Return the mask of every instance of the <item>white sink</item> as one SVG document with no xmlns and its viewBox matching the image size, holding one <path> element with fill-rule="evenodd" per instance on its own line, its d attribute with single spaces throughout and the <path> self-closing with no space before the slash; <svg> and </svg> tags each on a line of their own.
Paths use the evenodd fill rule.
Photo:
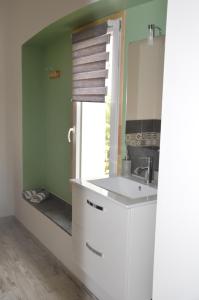
<svg viewBox="0 0 199 300">
<path fill-rule="evenodd" d="M 123 177 L 115 176 L 117 177 L 112 177 L 93 180 L 89 180 L 89 182 L 97 186 L 109 191 L 134 199 L 135 198 L 140 198 L 150 196 L 157 195 L 157 189 L 147 185 L 134 181 L 134 180 Z"/>
</svg>

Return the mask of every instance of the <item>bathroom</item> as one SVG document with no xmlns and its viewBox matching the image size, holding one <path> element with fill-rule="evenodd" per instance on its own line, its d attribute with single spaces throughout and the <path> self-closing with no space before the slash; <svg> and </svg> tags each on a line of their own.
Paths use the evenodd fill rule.
<svg viewBox="0 0 199 300">
<path fill-rule="evenodd" d="M 131 49 L 136 43 L 147 38 L 149 24 L 156 24 L 161 30 L 161 39 L 164 38 L 166 22 L 166 1 L 159 1 L 152 3 L 146 3 L 121 11 L 121 7 L 107 7 L 102 4 L 98 9 L 93 5 L 92 14 L 87 7 L 83 9 L 78 13 L 74 13 L 51 25 L 23 44 L 22 56 L 23 96 L 23 190 L 45 187 L 51 193 L 71 205 L 71 190 L 70 177 L 80 177 L 85 179 L 102 177 L 108 174 L 122 174 L 122 160 L 129 151 L 129 156 L 133 155 L 132 151 L 138 151 L 134 157 L 152 157 L 156 172 L 158 170 L 160 131 L 161 107 L 163 68 L 163 49 L 160 53 L 156 53 L 155 46 L 149 47 L 147 52 L 151 51 L 156 67 L 157 73 L 153 76 L 154 80 L 150 84 L 144 77 L 145 83 L 140 80 L 139 86 L 148 93 L 147 85 L 154 85 L 152 94 L 148 97 L 154 98 L 153 103 L 149 104 L 142 102 L 146 95 L 142 95 L 136 100 L 136 96 L 132 95 L 133 86 L 130 80 L 138 74 L 138 69 L 132 74 L 134 67 L 130 68 L 128 64 L 133 63 L 132 55 L 137 60 Z M 117 102 L 110 112 L 113 120 L 107 120 L 111 129 L 109 140 L 105 139 L 109 149 L 109 169 L 105 173 L 102 167 L 105 159 L 104 155 L 105 151 L 103 131 L 105 124 L 102 103 L 90 104 L 92 111 L 86 114 L 84 119 L 90 119 L 90 124 L 85 124 L 84 120 L 76 120 L 85 108 L 79 108 L 80 105 L 85 106 L 89 104 L 77 102 L 71 102 L 72 96 L 72 58 L 71 29 L 65 33 L 61 31 L 68 21 L 73 30 L 94 22 L 106 17 L 107 21 L 110 16 L 115 20 L 119 19 L 122 23 L 122 32 L 120 32 L 120 50 L 118 54 L 120 61 L 120 78 L 110 78 L 113 82 L 118 81 L 120 88 L 116 92 L 115 85 L 109 93 L 116 93 L 112 98 L 117 98 Z M 142 131 L 148 136 L 148 140 L 135 142 L 131 138 L 142 136 Z M 142 58 L 152 63 L 142 73 L 147 74 L 153 66 L 150 52 L 148 58 Z M 70 133 L 71 143 L 67 142 L 67 135 L 69 130 L 76 127 L 76 134 Z M 131 116 L 131 111 L 137 106 L 136 101 L 140 103 L 139 107 L 141 111 Z M 60 72 L 60 77 L 52 79 L 50 74 L 57 70 Z M 145 143 L 145 147 L 133 147 L 132 144 Z M 101 10 L 101 18 L 93 12 Z M 155 35 L 159 36 L 160 34 L 156 29 Z M 140 164 L 147 164 L 143 159 Z M 96 126 L 94 118 L 98 118 Z M 111 11 L 107 17 L 107 10 Z M 158 57 L 160 66 L 157 61 L 156 54 Z M 91 166 L 90 173 L 87 169 Z M 102 136 L 101 139 L 94 136 Z M 133 157 L 131 163 L 133 169 Z M 95 126 L 92 130 L 88 129 Z M 86 125 L 86 129 L 82 132 Z M 100 166 L 96 166 L 97 162 Z"/>
<path fill-rule="evenodd" d="M 86 289 L 98 298 L 104 300 L 136 299 L 143 300 L 152 299 L 153 263 L 155 239 L 155 231 L 157 188 L 159 179 L 159 158 L 161 154 L 160 142 L 161 132 L 164 56 L 167 10 L 167 0 L 109 1 L 92 1 L 87 6 L 74 3 L 69 10 L 62 14 L 54 12 L 54 17 L 43 16 L 38 13 L 42 20 L 39 26 L 31 27 L 31 23 L 22 29 L 22 25 L 16 29 L 19 38 L 13 34 L 6 39 L 16 45 L 7 51 L 11 58 L 9 64 L 17 57 L 17 66 L 13 73 L 5 73 L 10 83 L 16 87 L 18 97 L 23 99 L 17 110 L 19 120 L 15 119 L 14 109 L 9 117 L 12 121 L 6 130 L 10 130 L 15 120 L 17 124 L 7 142 L 15 141 L 17 151 L 12 158 L 16 171 L 21 170 L 19 177 L 13 175 L 18 195 L 23 191 L 36 190 L 36 195 L 44 193 L 44 200 L 37 197 L 17 200 L 15 206 L 17 219 L 62 263 L 76 282 L 80 281 Z M 108 24 L 106 30 L 111 35 L 112 46 L 109 57 L 108 72 L 111 67 L 110 101 L 104 91 L 95 103 L 87 103 L 79 99 L 81 94 L 75 99 L 72 70 L 74 67 L 73 38 L 92 27 L 99 27 L 104 23 Z M 151 204 L 149 211 L 141 210 L 145 217 L 139 217 L 140 212 L 136 198 L 131 197 L 136 192 L 141 195 L 142 202 Z M 88 206 L 88 210 L 112 211 L 112 215 L 103 220 L 97 213 L 92 217 L 85 208 L 84 203 Z M 97 257 L 104 259 L 106 266 L 102 268 L 93 258 L 84 253 L 84 246 Z M 131 247 L 137 247 L 134 252 L 138 264 L 135 275 L 128 267 L 132 265 Z M 17 10 L 13 23 L 23 20 L 23 13 Z M 119 238 L 113 238 L 107 253 L 103 252 L 112 236 L 116 236 L 116 231 Z M 21 91 L 19 82 L 14 80 L 20 71 L 22 76 Z M 22 128 L 19 140 L 14 139 L 15 131 Z M 15 154 L 23 152 L 22 160 L 14 160 Z M 82 207 L 78 206 L 76 199 L 85 198 Z M 7 89 L 7 95 L 12 98 L 14 89 Z M 129 232 L 129 228 L 135 228 L 140 228 L 139 233 L 135 231 Z M 113 57 L 118 59 L 120 64 L 114 64 Z M 12 155 L 12 146 L 6 155 Z M 135 213 L 136 223 L 130 217 Z M 131 235 L 136 236 L 137 240 L 132 239 Z M 112 256 L 112 261 L 106 259 Z M 109 277 L 106 281 L 105 274 Z M 33 8 L 32 14 L 36 13 Z M 87 193 L 90 188 L 91 194 Z"/>
<path fill-rule="evenodd" d="M 70 178 L 87 180 L 122 174 L 128 177 L 136 176 L 134 170 L 140 168 L 144 170 L 138 178 L 153 185 L 157 186 L 157 177 L 155 183 L 154 174 L 158 175 L 162 89 L 164 54 L 164 41 L 166 21 L 166 13 L 167 1 L 147 2 L 122 9 L 121 2 L 117 8 L 102 6 L 85 8 L 66 17 L 38 33 L 24 44 L 22 53 L 23 99 L 23 190 L 31 190 L 43 188 L 51 194 L 38 204 L 36 197 L 26 201 L 66 232 L 73 239 L 74 254 L 77 248 L 81 248 L 78 244 L 78 232 L 80 225 L 78 220 L 84 217 L 80 215 L 76 216 L 77 206 L 74 199 L 76 192 Z M 107 81 L 103 82 L 99 78 L 94 92 L 102 83 L 107 85 L 107 94 L 96 101 L 96 95 L 76 95 L 76 90 L 95 84 L 97 79 L 90 80 L 83 78 L 83 83 L 78 79 L 92 69 L 92 63 L 81 64 L 81 55 L 85 56 L 84 51 L 84 36 L 96 37 L 102 29 L 104 36 L 103 25 L 108 22 L 107 35 L 110 35 L 109 48 L 105 45 L 109 53 Z M 153 23 L 152 43 L 149 39 L 150 31 L 148 26 Z M 106 299 L 115 299 L 116 295 L 107 294 Z M 101 293 L 92 288 L 93 293 L 100 297 Z M 120 61 L 118 68 L 115 67 L 117 59 Z M 118 299 L 125 296 L 120 295 L 118 290 Z M 67 26 L 72 29 L 62 30 Z M 148 167 L 148 159 L 152 160 Z M 120 223 L 118 221 L 114 233 Z M 87 219 L 82 226 L 86 226 Z M 155 240 L 152 234 L 151 241 Z M 106 99 L 104 104 L 101 99 Z M 94 13 L 97 9 L 99 14 Z M 80 46 L 75 45 L 79 42 Z"/>
</svg>

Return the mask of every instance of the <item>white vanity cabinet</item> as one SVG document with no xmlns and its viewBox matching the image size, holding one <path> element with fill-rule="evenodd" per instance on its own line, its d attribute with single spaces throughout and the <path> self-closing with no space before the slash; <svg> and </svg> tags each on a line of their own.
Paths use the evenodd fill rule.
<svg viewBox="0 0 199 300">
<path fill-rule="evenodd" d="M 74 258 L 77 264 L 93 279 L 107 295 L 106 299 L 98 298 L 101 300 L 150 300 L 152 297 L 152 286 L 154 243 L 155 219 L 156 205 L 155 201 L 144 203 L 136 204 L 130 207 L 118 203 L 99 193 L 78 184 L 73 183 L 73 203 L 72 234 Z"/>
</svg>

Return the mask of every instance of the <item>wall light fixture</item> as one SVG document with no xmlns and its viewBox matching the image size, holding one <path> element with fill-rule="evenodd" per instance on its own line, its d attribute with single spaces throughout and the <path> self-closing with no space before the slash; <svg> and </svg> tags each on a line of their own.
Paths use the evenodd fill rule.
<svg viewBox="0 0 199 300">
<path fill-rule="evenodd" d="M 151 45 L 152 46 L 154 42 L 154 38 L 156 35 L 156 31 L 158 31 L 158 35 L 159 37 L 162 33 L 162 32 L 161 28 L 157 26 L 154 24 L 149 24 L 148 27 L 148 45 Z"/>
</svg>

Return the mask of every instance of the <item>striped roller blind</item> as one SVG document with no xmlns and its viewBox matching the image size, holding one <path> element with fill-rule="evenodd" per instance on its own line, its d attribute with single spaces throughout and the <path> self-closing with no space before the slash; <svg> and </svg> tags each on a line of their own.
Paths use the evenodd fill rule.
<svg viewBox="0 0 199 300">
<path fill-rule="evenodd" d="M 72 99 L 73 101 L 90 102 L 105 102 L 106 90 L 105 80 L 108 75 L 108 71 L 106 68 L 106 63 L 109 58 L 109 54 L 106 47 L 110 40 L 110 36 L 107 32 L 107 23 L 104 23 L 85 30 L 79 32 L 73 33 L 72 38 L 73 69 L 73 94 Z"/>
</svg>

